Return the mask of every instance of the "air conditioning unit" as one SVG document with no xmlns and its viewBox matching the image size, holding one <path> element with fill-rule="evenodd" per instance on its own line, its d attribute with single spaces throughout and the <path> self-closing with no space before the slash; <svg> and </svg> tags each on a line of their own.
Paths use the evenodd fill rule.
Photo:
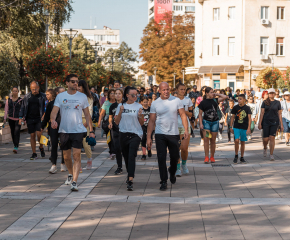
<svg viewBox="0 0 290 240">
<path fill-rule="evenodd" d="M 269 19 L 261 19 L 261 24 L 264 25 L 268 25 L 269 23 Z"/>
<path fill-rule="evenodd" d="M 268 60 L 268 55 L 260 55 L 260 59 L 263 60 Z"/>
<path fill-rule="evenodd" d="M 258 76 L 258 74 L 252 74 L 252 79 L 256 79 Z"/>
</svg>

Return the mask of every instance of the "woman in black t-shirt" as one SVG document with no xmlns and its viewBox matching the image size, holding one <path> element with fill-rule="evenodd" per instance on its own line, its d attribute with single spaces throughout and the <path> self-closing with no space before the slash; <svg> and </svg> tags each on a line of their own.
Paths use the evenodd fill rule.
<svg viewBox="0 0 290 240">
<path fill-rule="evenodd" d="M 218 94 L 214 93 L 212 88 L 208 87 L 206 87 L 205 92 L 205 96 L 204 94 L 203 100 L 199 105 L 199 113 L 200 129 L 203 129 L 204 133 L 204 143 L 205 159 L 204 163 L 208 164 L 210 159 L 211 163 L 215 163 L 214 155 L 215 151 L 216 143 L 216 139 L 219 127 L 218 104 L 219 102 L 223 102 L 226 99 L 228 99 L 228 96 L 222 94 Z M 211 143 L 211 156 L 209 160 L 209 157 L 209 140 Z M 217 95 L 219 97 L 216 99 Z"/>
<path fill-rule="evenodd" d="M 121 89 L 117 89 L 116 91 L 115 89 L 115 96 L 116 102 L 111 105 L 109 109 L 109 129 L 111 129 L 111 135 L 112 133 L 111 140 L 113 141 L 114 149 L 116 156 L 117 164 L 118 166 L 116 171 L 115 172 L 116 175 L 118 175 L 122 173 L 122 156 L 120 143 L 119 138 L 119 127 L 115 122 L 115 115 L 118 105 L 122 102 L 123 96 L 123 92 Z"/>
<path fill-rule="evenodd" d="M 147 134 L 147 128 L 150 116 L 150 108 L 148 104 L 149 102 L 147 97 L 141 97 L 140 102 L 143 107 L 144 123 L 142 127 L 143 132 L 143 136 L 141 142 L 142 146 L 142 150 L 143 154 L 141 160 L 146 160 L 146 152 Z M 152 157 L 152 155 L 151 150 L 148 150 L 148 157 Z"/>
<path fill-rule="evenodd" d="M 269 97 L 262 103 L 259 124 L 259 130 L 263 129 L 263 133 L 264 157 L 267 157 L 267 147 L 269 140 L 270 142 L 270 160 L 273 161 L 275 160 L 273 154 L 273 153 L 275 146 L 275 140 L 276 132 L 280 123 L 282 133 L 284 130 L 282 120 L 282 113 L 281 106 L 280 102 L 274 99 L 275 95 L 275 90 L 276 89 L 272 88 L 268 90 Z"/>
</svg>

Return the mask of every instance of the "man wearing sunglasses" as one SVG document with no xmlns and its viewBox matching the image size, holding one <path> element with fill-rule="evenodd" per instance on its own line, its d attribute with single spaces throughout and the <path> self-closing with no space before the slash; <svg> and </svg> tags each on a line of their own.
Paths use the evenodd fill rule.
<svg viewBox="0 0 290 240">
<path fill-rule="evenodd" d="M 173 185 L 176 181 L 176 178 L 175 173 L 176 173 L 179 156 L 180 139 L 178 125 L 178 114 L 181 116 L 182 124 L 185 130 L 184 135 L 184 139 L 187 139 L 189 137 L 188 128 L 188 124 L 187 117 L 185 113 L 184 107 L 180 99 L 170 95 L 170 91 L 168 83 L 162 82 L 159 86 L 160 97 L 152 103 L 150 110 L 150 115 L 147 132 L 147 146 L 151 151 L 152 143 L 151 135 L 155 125 L 155 138 L 159 170 L 161 182 L 160 190 L 164 192 L 167 188 L 167 183 L 168 177 L 166 161 L 167 149 L 169 149 L 170 157 L 170 166 L 168 169 L 170 176 L 170 180 Z"/>
<path fill-rule="evenodd" d="M 71 74 L 66 77 L 66 84 L 69 89 L 65 92 L 61 93 L 57 96 L 55 100 L 54 107 L 51 113 L 51 127 L 55 129 L 59 126 L 55 120 L 58 112 L 60 109 L 61 120 L 59 128 L 61 149 L 63 153 L 66 166 L 68 168 L 69 174 L 65 183 L 67 185 L 71 184 L 71 191 L 78 191 L 77 181 L 81 166 L 81 158 L 80 158 L 82 146 L 83 138 L 87 136 L 87 131 L 82 121 L 82 113 L 83 111 L 86 119 L 86 125 L 88 125 L 90 130 L 89 138 L 95 138 L 95 135 L 93 129 L 91 117 L 89 111 L 89 104 L 86 95 L 82 93 L 77 91 L 78 83 L 78 78 L 76 74 Z M 71 153 L 71 148 L 73 152 L 74 164 L 72 164 Z"/>
</svg>

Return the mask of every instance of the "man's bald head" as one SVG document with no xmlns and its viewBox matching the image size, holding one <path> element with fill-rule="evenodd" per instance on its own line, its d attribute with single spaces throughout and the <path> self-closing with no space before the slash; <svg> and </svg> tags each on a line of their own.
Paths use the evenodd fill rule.
<svg viewBox="0 0 290 240">
<path fill-rule="evenodd" d="M 159 91 L 161 99 L 167 99 L 170 97 L 170 93 L 169 84 L 167 82 L 163 82 L 159 84 Z"/>
<path fill-rule="evenodd" d="M 39 94 L 39 84 L 36 82 L 34 81 L 30 83 L 30 88 L 33 95 L 35 95 Z"/>
</svg>

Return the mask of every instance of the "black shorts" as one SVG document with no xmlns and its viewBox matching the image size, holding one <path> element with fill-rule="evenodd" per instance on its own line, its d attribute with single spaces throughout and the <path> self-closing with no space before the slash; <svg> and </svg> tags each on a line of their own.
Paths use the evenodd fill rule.
<svg viewBox="0 0 290 240">
<path fill-rule="evenodd" d="M 83 146 L 82 142 L 85 137 L 87 136 L 87 132 L 83 133 L 59 133 L 60 141 L 60 146 L 61 150 L 68 150 L 72 148 L 81 149 Z"/>
<path fill-rule="evenodd" d="M 270 136 L 276 136 L 277 128 L 278 130 L 279 125 L 270 125 L 264 124 L 263 127 L 263 138 L 266 138 Z"/>
<path fill-rule="evenodd" d="M 38 131 L 40 132 L 41 130 L 41 121 L 33 123 L 31 123 L 27 124 L 28 129 L 28 133 L 30 134 L 34 133 Z"/>
</svg>

